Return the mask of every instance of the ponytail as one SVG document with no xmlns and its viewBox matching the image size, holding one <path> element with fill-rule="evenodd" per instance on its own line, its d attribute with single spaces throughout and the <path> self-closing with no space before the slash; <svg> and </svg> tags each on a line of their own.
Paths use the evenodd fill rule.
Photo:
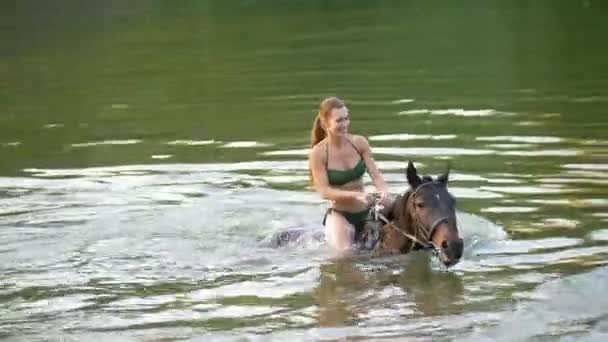
<svg viewBox="0 0 608 342">
<path fill-rule="evenodd" d="M 312 127 L 310 139 L 310 147 L 312 148 L 325 138 L 327 134 L 326 133 L 323 127 L 321 121 L 321 117 L 319 113 L 315 119 Z"/>
<path fill-rule="evenodd" d="M 311 131 L 310 138 L 310 149 L 314 148 L 317 144 L 325 138 L 327 134 L 321 123 L 321 112 L 315 117 Z M 309 185 L 314 188 L 314 179 L 309 164 Z"/>
</svg>

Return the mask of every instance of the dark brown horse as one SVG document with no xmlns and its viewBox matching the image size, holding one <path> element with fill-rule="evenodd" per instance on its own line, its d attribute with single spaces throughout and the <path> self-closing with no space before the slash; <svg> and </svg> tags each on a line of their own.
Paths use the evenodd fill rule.
<svg viewBox="0 0 608 342">
<path fill-rule="evenodd" d="M 397 197 L 390 207 L 372 214 L 372 216 L 361 233 L 356 235 L 356 241 L 361 249 L 373 250 L 373 255 L 379 256 L 393 254 L 406 254 L 413 250 L 427 249 L 436 253 L 443 264 L 449 267 L 459 262 L 463 251 L 463 242 L 459 235 L 455 211 L 455 199 L 447 190 L 449 170 L 435 179 L 428 176 L 420 177 L 413 163 L 409 161 L 406 171 L 406 175 L 410 188 L 403 194 Z M 271 238 L 270 245 L 277 247 L 282 246 L 298 240 L 302 236 L 307 233 L 305 229 L 290 229 L 274 234 Z M 312 238 L 317 239 L 323 239 L 323 232 L 317 231 Z"/>
<path fill-rule="evenodd" d="M 385 216 L 378 212 L 379 222 L 369 221 L 359 239 L 360 245 L 364 248 L 373 250 L 373 255 L 404 254 L 413 250 L 426 249 L 436 252 L 442 263 L 449 267 L 459 262 L 463 251 L 463 241 L 459 235 L 455 211 L 455 199 L 447 190 L 449 170 L 435 179 L 428 176 L 420 177 L 413 163 L 409 161 L 406 172 L 407 178 L 410 187 L 404 194 L 397 197 L 390 208 L 383 210 Z"/>
</svg>

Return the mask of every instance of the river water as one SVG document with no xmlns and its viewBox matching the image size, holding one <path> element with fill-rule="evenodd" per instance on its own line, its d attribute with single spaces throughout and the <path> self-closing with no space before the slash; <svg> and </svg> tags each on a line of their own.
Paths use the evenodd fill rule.
<svg viewBox="0 0 608 342">
<path fill-rule="evenodd" d="M 493 341 L 606 340 L 608 333 L 608 127 L 608 59 L 606 5 L 593 1 L 572 2 L 538 1 L 399 2 L 319 1 L 206 1 L 93 1 L 85 3 L 64 0 L 51 3 L 29 1 L 0 5 L 0 263 L 0 338 L 8 341 L 329 340 L 354 339 L 419 341 L 436 340 Z M 351 115 L 351 131 L 367 136 L 392 193 L 406 191 L 404 168 L 413 159 L 421 173 L 437 175 L 451 165 L 450 190 L 458 200 L 458 219 L 466 247 L 462 262 L 447 271 L 426 253 L 379 259 L 332 260 L 323 244 L 312 240 L 275 250 L 268 245 L 269 236 L 286 226 L 319 229 L 326 204 L 307 188 L 306 152 L 309 131 L 319 100 L 332 94 L 346 99 Z"/>
</svg>

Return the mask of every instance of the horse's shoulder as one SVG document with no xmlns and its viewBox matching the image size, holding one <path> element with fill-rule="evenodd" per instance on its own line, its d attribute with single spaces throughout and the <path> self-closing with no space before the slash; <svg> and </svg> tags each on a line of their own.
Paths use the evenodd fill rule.
<svg viewBox="0 0 608 342">
<path fill-rule="evenodd" d="M 380 248 L 383 254 L 395 254 L 399 252 L 407 242 L 407 239 L 398 230 L 392 223 L 383 225 L 380 229 L 380 237 L 381 243 Z"/>
</svg>

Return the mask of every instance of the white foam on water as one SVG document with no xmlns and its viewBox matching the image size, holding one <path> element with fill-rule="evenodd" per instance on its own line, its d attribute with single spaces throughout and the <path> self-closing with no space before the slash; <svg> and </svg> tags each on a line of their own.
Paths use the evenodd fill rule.
<svg viewBox="0 0 608 342">
<path fill-rule="evenodd" d="M 265 147 L 272 146 L 272 144 L 253 141 L 234 141 L 232 142 L 228 142 L 220 146 L 222 148 L 246 148 Z"/>
<path fill-rule="evenodd" d="M 455 172 L 450 172 L 449 176 L 449 180 L 452 181 L 469 181 L 480 182 L 484 182 L 488 181 L 488 179 L 484 177 L 478 175 L 470 174 L 466 174 Z"/>
<path fill-rule="evenodd" d="M 425 114 L 431 112 L 427 109 L 416 109 L 412 110 L 399 111 L 398 115 L 412 115 L 421 114 Z"/>
<path fill-rule="evenodd" d="M 210 140 L 176 140 L 168 142 L 167 141 L 167 145 L 177 145 L 192 146 L 211 145 L 209 144 L 221 143 L 216 141 L 212 139 Z"/>
<path fill-rule="evenodd" d="M 454 108 L 456 109 L 433 110 L 429 111 L 433 115 L 450 115 L 470 117 L 477 117 L 492 116 L 498 114 L 497 110 L 491 109 L 467 110 L 460 108 Z"/>
<path fill-rule="evenodd" d="M 371 141 L 397 141 L 420 140 L 449 140 L 457 138 L 457 135 L 450 134 L 442 135 L 437 135 L 415 134 L 410 134 L 404 133 L 402 134 L 390 134 L 370 136 L 367 138 Z"/>
<path fill-rule="evenodd" d="M 540 178 L 536 180 L 542 183 L 570 184 L 601 184 L 603 185 L 608 184 L 608 179 L 601 179 L 579 178 Z"/>
<path fill-rule="evenodd" d="M 597 163 L 593 164 L 566 164 L 562 165 L 563 168 L 570 169 L 584 170 L 597 171 L 608 171 L 608 164 L 602 164 Z"/>
<path fill-rule="evenodd" d="M 161 160 L 168 159 L 174 156 L 172 155 L 151 155 L 150 158 L 153 159 L 157 159 Z"/>
<path fill-rule="evenodd" d="M 64 124 L 62 123 L 49 123 L 51 124 L 47 124 L 43 125 L 43 128 L 47 129 L 58 128 L 64 127 Z"/>
<path fill-rule="evenodd" d="M 514 207 L 505 206 L 501 207 L 493 207 L 483 208 L 482 207 L 481 212 L 499 213 L 529 213 L 538 211 L 540 209 L 537 207 Z"/>
<path fill-rule="evenodd" d="M 466 187 L 462 187 L 450 186 L 449 190 L 454 196 L 458 198 L 478 199 L 482 199 L 503 198 L 504 195 L 490 191 L 486 191 L 478 189 Z"/>
<path fill-rule="evenodd" d="M 464 156 L 487 155 L 494 154 L 496 151 L 488 150 L 457 148 L 434 148 L 430 147 L 412 148 L 388 147 L 378 147 L 374 148 L 374 154 L 383 154 L 401 156 Z"/>
<path fill-rule="evenodd" d="M 518 144 L 504 143 L 500 144 L 488 144 L 484 146 L 491 148 L 504 149 L 511 149 L 526 148 L 530 148 L 536 146 L 532 144 L 526 144 L 522 143 Z"/>
<path fill-rule="evenodd" d="M 584 154 L 583 150 L 573 149 L 557 149 L 553 150 L 549 150 L 527 151 L 503 151 L 497 152 L 498 155 L 511 156 L 523 156 L 528 157 L 545 156 L 564 157 L 568 157 L 580 155 Z"/>
<path fill-rule="evenodd" d="M 480 188 L 483 190 L 502 193 L 521 194 L 553 194 L 570 193 L 579 192 L 579 189 L 570 189 L 552 188 L 545 186 L 540 186 L 536 187 L 532 186 L 481 186 Z"/>
<path fill-rule="evenodd" d="M 377 161 L 375 161 L 379 169 L 383 171 L 390 170 L 392 171 L 395 170 L 403 171 L 402 175 L 404 175 L 404 173 L 409 162 L 405 161 L 375 160 Z M 415 165 L 418 168 L 427 166 L 424 163 L 416 162 Z"/>
<path fill-rule="evenodd" d="M 125 140 L 106 140 L 102 141 L 94 142 L 79 143 L 71 144 L 72 147 L 89 147 L 93 146 L 110 145 L 129 145 L 141 143 L 142 140 L 138 139 L 129 139 Z"/>
<path fill-rule="evenodd" d="M 457 211 L 457 218 L 459 230 L 464 237 L 476 241 L 493 241 L 506 239 L 508 236 L 504 228 L 483 217 L 459 211 Z"/>
<path fill-rule="evenodd" d="M 560 205 L 573 206 L 574 201 L 569 200 L 565 199 L 530 199 L 526 201 L 530 203 L 539 204 Z"/>
<path fill-rule="evenodd" d="M 597 241 L 608 241 L 608 229 L 604 228 L 605 229 L 599 229 L 594 231 L 590 233 L 588 237 L 592 240 Z"/>
<path fill-rule="evenodd" d="M 204 172 L 239 171 L 250 170 L 272 170 L 277 171 L 304 170 L 308 169 L 307 162 L 302 160 L 284 161 L 261 161 L 230 163 L 187 164 L 158 164 L 132 165 L 105 167 L 99 167 L 76 169 L 50 169 L 28 168 L 22 170 L 23 172 L 31 174 L 37 177 L 94 177 L 113 176 L 135 172 L 141 173 L 156 173 L 163 172 L 169 174 L 176 173 L 178 174 Z M 14 178 L 0 178 L 0 185 L 3 180 L 9 181 Z M 31 179 L 23 179 L 27 183 Z"/>
<path fill-rule="evenodd" d="M 499 112 L 493 109 L 467 110 L 460 108 L 453 108 L 451 109 L 415 109 L 402 111 L 397 114 L 402 115 L 413 115 L 420 114 L 443 115 L 450 115 L 468 117 L 480 117 L 491 116 L 499 114 Z"/>
<path fill-rule="evenodd" d="M 396 104 L 411 103 L 415 101 L 415 99 L 405 98 L 404 99 L 400 99 L 392 101 L 391 102 L 392 104 Z"/>
<path fill-rule="evenodd" d="M 480 141 L 490 141 L 494 142 L 499 141 L 504 141 L 520 143 L 530 143 L 537 144 L 550 143 L 548 144 L 562 142 L 562 138 L 550 136 L 483 136 L 479 137 L 476 137 L 475 140 Z"/>
<path fill-rule="evenodd" d="M 580 222 L 577 220 L 568 219 L 564 218 L 558 218 L 555 217 L 551 218 L 545 218 L 542 222 L 536 223 L 532 223 L 533 226 L 541 227 L 546 228 L 564 228 L 573 229 L 580 225 Z"/>
<path fill-rule="evenodd" d="M 524 181 L 518 179 L 506 178 L 491 178 L 487 180 L 488 183 L 501 184 L 520 184 Z"/>
<path fill-rule="evenodd" d="M 608 145 L 608 140 L 590 139 L 586 140 L 580 140 L 579 143 L 583 145 L 590 145 L 592 146 L 605 145 L 603 146 Z"/>
</svg>

